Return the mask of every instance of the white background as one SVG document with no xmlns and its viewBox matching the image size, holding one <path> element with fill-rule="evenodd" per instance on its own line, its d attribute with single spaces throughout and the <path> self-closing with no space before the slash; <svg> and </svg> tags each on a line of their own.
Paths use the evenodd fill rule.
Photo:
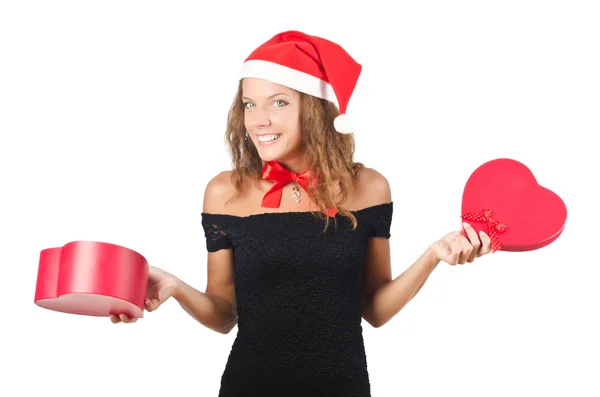
<svg viewBox="0 0 600 397">
<path fill-rule="evenodd" d="M 600 396 L 598 229 L 598 143 L 591 144 L 600 131 L 600 14 L 590 1 L 519 1 L 495 2 L 469 1 L 400 2 L 393 11 L 381 2 L 210 2 L 208 8 L 192 1 L 4 1 L 0 7 L 0 258 L 2 270 L 0 395 L 7 396 L 217 396 L 221 375 L 238 328 L 225 336 L 197 324 L 173 299 L 135 324 L 112 324 L 108 319 L 63 314 L 39 308 L 33 304 L 39 250 L 85 239 L 117 243 L 142 253 L 152 265 L 162 267 L 203 291 L 206 285 L 206 248 L 200 223 L 204 188 L 210 178 L 230 166 L 222 136 L 242 61 L 257 46 L 282 30 L 295 29 L 328 38 L 343 45 L 365 68 L 348 110 L 356 123 L 357 159 L 385 174 L 391 184 L 395 209 L 391 240 L 394 277 L 408 267 L 430 243 L 458 227 L 462 190 L 469 174 L 485 161 L 504 156 L 526 163 L 541 184 L 561 195 L 569 211 L 565 232 L 554 244 L 530 253 L 497 253 L 463 266 L 439 265 L 413 302 L 379 330 L 363 322 L 373 396 L 587 396 Z"/>
</svg>

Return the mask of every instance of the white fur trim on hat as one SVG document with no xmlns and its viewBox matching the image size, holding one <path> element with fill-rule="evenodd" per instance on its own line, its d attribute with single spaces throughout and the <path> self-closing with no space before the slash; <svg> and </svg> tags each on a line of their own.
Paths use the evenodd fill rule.
<svg viewBox="0 0 600 397">
<path fill-rule="evenodd" d="M 335 93 L 332 86 L 327 82 L 307 73 L 272 62 L 260 60 L 248 60 L 243 65 L 240 78 L 258 78 L 277 83 L 304 93 L 310 95 L 327 100 L 338 105 Z"/>
</svg>

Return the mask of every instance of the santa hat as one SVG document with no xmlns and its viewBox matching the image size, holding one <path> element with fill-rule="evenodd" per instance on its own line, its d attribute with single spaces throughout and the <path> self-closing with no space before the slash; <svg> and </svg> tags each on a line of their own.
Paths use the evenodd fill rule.
<svg viewBox="0 0 600 397">
<path fill-rule="evenodd" d="M 338 106 L 340 114 L 334 121 L 334 128 L 341 133 L 353 133 L 351 121 L 345 113 L 349 101 L 355 87 L 362 68 L 340 45 L 319 37 L 308 35 L 298 31 L 287 31 L 275 35 L 252 52 L 245 61 L 242 68 L 241 78 L 250 77 L 264 79 L 334 103 Z"/>
</svg>

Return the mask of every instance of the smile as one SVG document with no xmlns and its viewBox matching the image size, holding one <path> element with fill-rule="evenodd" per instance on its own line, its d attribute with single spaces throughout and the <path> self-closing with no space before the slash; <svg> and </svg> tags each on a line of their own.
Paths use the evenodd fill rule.
<svg viewBox="0 0 600 397">
<path fill-rule="evenodd" d="M 257 138 L 259 142 L 264 143 L 269 143 L 277 140 L 283 134 L 271 134 L 267 135 L 258 135 Z"/>
</svg>

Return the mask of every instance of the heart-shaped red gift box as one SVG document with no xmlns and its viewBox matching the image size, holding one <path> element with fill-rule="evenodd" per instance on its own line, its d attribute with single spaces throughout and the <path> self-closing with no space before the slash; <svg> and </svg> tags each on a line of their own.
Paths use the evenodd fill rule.
<svg viewBox="0 0 600 397">
<path fill-rule="evenodd" d="M 40 254 L 34 303 L 40 307 L 66 313 L 95 316 L 107 316 L 111 314 L 124 314 L 138 318 L 143 317 L 148 279 L 149 266 L 147 260 L 140 254 L 130 249 L 114 244 L 90 241 L 73 241 L 61 247 L 43 249 Z"/>
<path fill-rule="evenodd" d="M 483 230 L 491 237 L 493 251 L 529 251 L 538 249 L 553 243 L 562 233 L 567 219 L 567 209 L 565 203 L 557 194 L 545 187 L 539 185 L 531 170 L 520 162 L 512 159 L 502 158 L 486 162 L 475 170 L 469 178 L 464 189 L 462 201 L 462 220 L 472 225 L 477 232 Z M 463 235 L 467 235 L 463 228 Z"/>
</svg>

